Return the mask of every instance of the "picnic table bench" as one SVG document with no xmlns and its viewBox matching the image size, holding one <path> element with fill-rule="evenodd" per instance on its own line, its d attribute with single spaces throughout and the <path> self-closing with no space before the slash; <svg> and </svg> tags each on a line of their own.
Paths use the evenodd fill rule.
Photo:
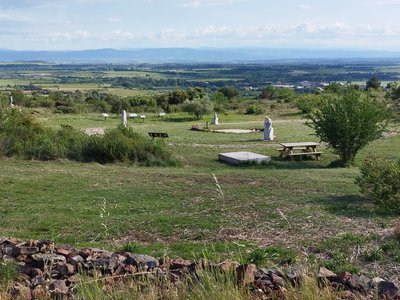
<svg viewBox="0 0 400 300">
<path fill-rule="evenodd" d="M 161 132 L 148 132 L 148 135 L 154 139 L 156 137 L 163 138 L 167 138 L 169 137 L 167 133 Z"/>
<path fill-rule="evenodd" d="M 313 142 L 296 142 L 294 143 L 282 143 L 280 144 L 283 148 L 276 150 L 280 151 L 280 158 L 283 158 L 288 157 L 292 159 L 296 157 L 300 157 L 315 156 L 318 161 L 322 152 L 320 152 L 316 151 L 316 147 L 320 144 L 319 143 Z"/>
</svg>

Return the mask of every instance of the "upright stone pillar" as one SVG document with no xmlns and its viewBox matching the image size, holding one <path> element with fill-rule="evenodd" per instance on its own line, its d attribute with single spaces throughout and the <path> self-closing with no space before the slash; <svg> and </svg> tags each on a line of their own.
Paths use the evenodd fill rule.
<svg viewBox="0 0 400 300">
<path fill-rule="evenodd" d="M 214 112 L 214 116 L 211 123 L 213 125 L 218 125 L 219 123 L 218 117 L 216 112 Z"/>
<path fill-rule="evenodd" d="M 121 116 L 121 124 L 125 127 L 127 127 L 127 114 L 125 110 L 123 110 Z"/>
<path fill-rule="evenodd" d="M 274 139 L 274 128 L 272 126 L 272 120 L 268 117 L 266 115 L 264 125 L 264 140 L 271 141 L 275 140 Z"/>
</svg>

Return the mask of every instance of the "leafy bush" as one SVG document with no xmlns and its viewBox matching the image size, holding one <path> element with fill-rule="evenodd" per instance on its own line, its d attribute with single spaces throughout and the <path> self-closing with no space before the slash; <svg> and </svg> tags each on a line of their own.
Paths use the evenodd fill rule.
<svg viewBox="0 0 400 300">
<path fill-rule="evenodd" d="M 44 134 L 45 129 L 30 116 L 16 109 L 7 109 L 0 110 L 0 153 L 7 156 L 14 156 L 12 155 L 22 156 L 25 154 L 25 150 L 35 144 L 35 139 L 37 139 L 39 135 Z"/>
<path fill-rule="evenodd" d="M 212 102 L 209 100 L 204 98 L 202 99 L 197 99 L 189 101 L 189 100 L 185 103 L 183 109 L 184 111 L 194 115 L 195 116 L 199 119 L 200 119 L 206 114 L 208 114 L 212 112 L 214 107 Z"/>
<path fill-rule="evenodd" d="M 0 154 L 10 156 L 18 156 L 30 159 L 49 160 L 61 158 L 66 158 L 78 161 L 95 161 L 100 163 L 123 162 L 131 161 L 143 163 L 147 165 L 176 165 L 177 161 L 173 159 L 171 154 L 167 150 L 163 141 L 153 141 L 135 132 L 130 128 L 120 127 L 106 131 L 105 136 L 95 135 L 89 136 L 81 131 L 74 129 L 70 126 L 62 126 L 59 130 L 55 130 L 44 127 L 35 121 L 31 116 L 17 110 L 8 108 L 0 111 L 0 150 Z"/>
<path fill-rule="evenodd" d="M 326 95 L 317 109 L 312 111 L 308 116 L 312 122 L 310 126 L 314 128 L 318 137 L 324 142 L 328 143 L 339 156 L 341 163 L 345 165 L 350 162 L 354 161 L 355 155 L 360 150 L 372 141 L 378 139 L 382 134 L 386 127 L 388 115 L 385 107 L 383 103 L 366 95 L 362 94 L 353 88 L 349 87 L 335 94 Z"/>
<path fill-rule="evenodd" d="M 253 105 L 249 105 L 246 110 L 246 114 L 254 114 L 258 115 L 263 113 L 263 111 L 259 106 Z"/>
<path fill-rule="evenodd" d="M 396 162 L 375 158 L 371 158 L 364 161 L 364 162 L 360 168 L 361 175 L 356 180 L 356 182 L 359 186 L 363 194 L 374 201 L 377 206 L 390 209 L 397 212 L 400 212 L 400 160 Z"/>
<path fill-rule="evenodd" d="M 313 111 L 311 110 L 318 108 L 318 106 L 321 102 L 321 95 L 308 94 L 297 98 L 295 103 L 300 111 L 304 114 L 309 114 Z"/>
</svg>

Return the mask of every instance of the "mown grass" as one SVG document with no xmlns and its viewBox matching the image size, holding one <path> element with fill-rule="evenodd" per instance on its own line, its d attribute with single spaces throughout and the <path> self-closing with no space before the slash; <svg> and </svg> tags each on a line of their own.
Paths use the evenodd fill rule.
<svg viewBox="0 0 400 300">
<path fill-rule="evenodd" d="M 311 129 L 296 115 L 286 118 L 284 112 L 274 113 L 274 125 L 278 139 L 275 143 L 262 141 L 262 133 L 230 134 L 190 131 L 191 124 L 198 124 L 198 120 L 175 121 L 189 116 L 181 114 L 170 115 L 166 121 L 151 115 L 143 122 L 138 120 L 128 123 L 139 132 L 158 131 L 168 132 L 170 137 L 166 142 L 176 157 L 182 161 L 182 167 L 143 167 L 121 164 L 76 163 L 64 160 L 50 162 L 28 161 L 5 158 L 0 159 L 0 235 L 24 238 L 47 238 L 75 245 L 93 245 L 115 249 L 129 247 L 148 254 L 193 257 L 205 252 L 211 255 L 247 259 L 258 249 L 276 246 L 296 251 L 295 262 L 301 255 L 301 250 L 311 246 L 319 248 L 324 253 L 335 250 L 339 253 L 333 264 L 348 262 L 357 270 L 362 270 L 362 265 L 348 260 L 353 255 L 333 240 L 338 236 L 349 234 L 358 238 L 383 235 L 396 220 L 396 216 L 378 210 L 361 196 L 354 181 L 359 172 L 357 167 L 367 156 L 376 155 L 391 159 L 399 159 L 400 136 L 396 135 L 375 142 L 360 152 L 352 168 L 328 168 L 329 163 L 338 158 L 327 148 L 321 145 L 321 160 L 291 161 L 273 159 L 268 165 L 236 167 L 219 162 L 217 158 L 220 152 L 251 151 L 277 158 L 276 143 L 286 141 L 317 141 Z M 118 116 L 105 121 L 96 115 L 54 115 L 40 111 L 43 122 L 52 128 L 66 123 L 77 128 L 94 127 L 114 127 L 120 122 Z M 242 128 L 262 127 L 263 116 L 228 115 L 219 117 L 224 123 L 221 128 Z M 107 217 L 99 217 L 102 203 L 106 203 Z M 223 197 L 218 193 L 214 173 L 224 193 Z M 387 250 L 392 257 L 397 255 L 395 251 Z M 366 247 L 372 240 L 359 244 Z M 351 244 L 353 250 L 358 242 Z M 379 264 L 388 263 L 380 259 Z M 268 252 L 260 252 L 261 257 Z"/>
</svg>

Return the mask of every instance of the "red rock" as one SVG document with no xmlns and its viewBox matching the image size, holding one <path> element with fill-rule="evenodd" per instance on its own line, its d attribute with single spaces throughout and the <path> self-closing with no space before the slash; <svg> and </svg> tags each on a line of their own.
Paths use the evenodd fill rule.
<svg viewBox="0 0 400 300">
<path fill-rule="evenodd" d="M 67 295 L 69 291 L 68 286 L 67 288 L 65 280 L 53 280 L 49 285 L 48 289 L 51 293 L 52 294 L 56 296 L 59 295 Z"/>
<path fill-rule="evenodd" d="M 238 283 L 241 285 L 247 285 L 253 283 L 255 279 L 256 265 L 252 264 L 243 264 L 245 265 L 241 265 L 236 269 L 237 273 Z"/>
<path fill-rule="evenodd" d="M 178 258 L 170 260 L 169 265 L 170 263 L 170 269 L 178 269 L 182 268 L 187 267 L 191 264 L 191 261 L 180 258 Z"/>
<path fill-rule="evenodd" d="M 57 248 L 56 251 L 57 254 L 63 255 L 67 257 L 71 252 L 72 254 L 72 250 L 68 249 L 61 248 Z"/>
<path fill-rule="evenodd" d="M 336 277 L 337 275 L 331 271 L 327 269 L 324 267 L 320 267 L 318 272 L 318 276 L 321 277 L 326 277 L 324 278 L 332 277 Z"/>
<path fill-rule="evenodd" d="M 86 259 L 86 258 L 92 254 L 92 251 L 88 248 L 83 248 L 85 249 L 81 249 L 79 252 L 79 255 Z"/>
<path fill-rule="evenodd" d="M 345 282 L 351 278 L 351 273 L 347 272 L 342 272 L 337 274 L 338 278 L 341 283 L 347 283 Z"/>
<path fill-rule="evenodd" d="M 27 260 L 27 255 L 18 255 L 16 258 L 17 261 L 19 262 L 23 262 Z"/>
</svg>

